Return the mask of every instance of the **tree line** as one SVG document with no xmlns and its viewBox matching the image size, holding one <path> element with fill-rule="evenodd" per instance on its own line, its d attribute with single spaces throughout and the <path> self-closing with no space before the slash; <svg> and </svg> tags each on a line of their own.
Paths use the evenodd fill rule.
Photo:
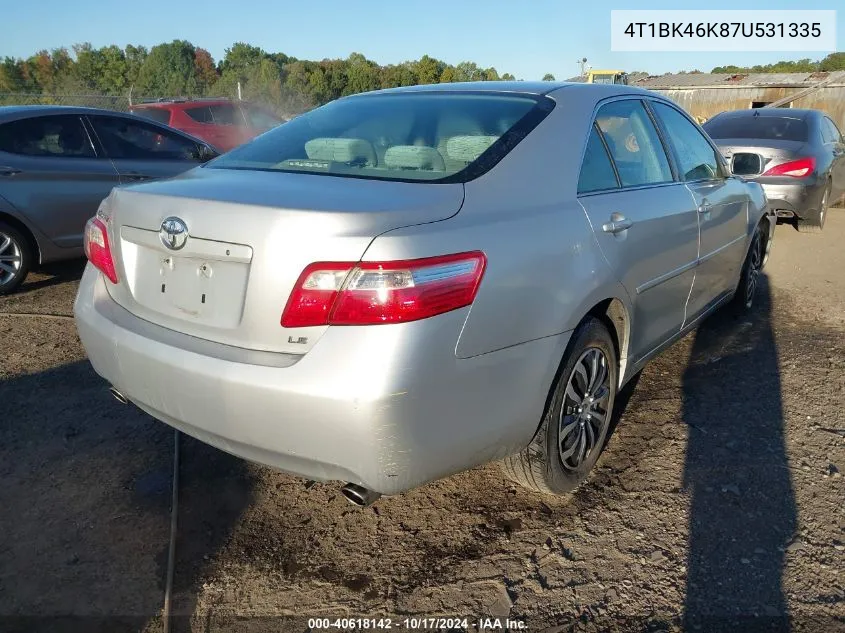
<svg viewBox="0 0 845 633">
<path fill-rule="evenodd" d="M 48 95 L 72 95 L 97 94 L 145 97 L 167 97 L 236 96 L 239 83 L 243 98 L 262 102 L 283 111 L 299 111 L 322 104 L 345 95 L 376 89 L 421 84 L 467 81 L 513 80 L 514 76 L 508 73 L 501 74 L 494 68 L 483 68 L 469 61 L 451 65 L 427 55 L 417 60 L 396 64 L 380 65 L 359 53 L 353 53 L 345 59 L 301 60 L 282 53 L 269 53 L 258 47 L 240 41 L 227 49 L 223 58 L 216 62 L 208 51 L 182 39 L 150 47 L 128 45 L 124 49 L 114 45 L 97 48 L 88 43 L 38 52 L 26 59 L 6 57 L 0 61 L 0 93 L 30 93 Z M 554 79 L 550 74 L 543 79 Z"/>
<path fill-rule="evenodd" d="M 745 73 L 785 73 L 796 72 L 800 73 L 827 72 L 845 70 L 845 52 L 830 53 L 823 59 L 816 61 L 807 58 L 794 61 L 780 61 L 772 64 L 748 66 L 744 67 L 733 65 L 720 66 L 713 69 L 711 73 L 728 73 L 732 74 Z"/>
</svg>

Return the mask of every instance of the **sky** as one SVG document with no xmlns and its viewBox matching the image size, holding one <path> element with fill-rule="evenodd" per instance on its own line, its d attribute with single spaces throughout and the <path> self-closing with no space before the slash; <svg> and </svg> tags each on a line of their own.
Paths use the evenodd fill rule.
<svg viewBox="0 0 845 633">
<path fill-rule="evenodd" d="M 452 64 L 470 60 L 485 68 L 494 67 L 501 73 L 508 72 L 523 80 L 539 79 L 548 72 L 560 80 L 579 74 L 578 60 L 586 56 L 591 67 L 660 73 L 698 69 L 705 72 L 725 64 L 748 65 L 771 63 L 782 59 L 821 58 L 831 51 L 792 53 L 611 53 L 610 48 L 610 9 L 679 9 L 677 2 L 655 1 L 644 3 L 602 0 L 576 3 L 545 0 L 428 0 L 419 3 L 406 0 L 297 0 L 153 0 L 114 2 L 107 0 L 0 0 L 0 56 L 27 57 L 40 49 L 51 49 L 87 41 L 96 46 L 139 44 L 150 46 L 175 39 L 185 39 L 208 50 L 218 61 L 233 42 L 242 41 L 302 59 L 344 58 L 356 51 L 381 64 L 397 63 L 428 54 Z M 766 0 L 764 9 L 837 9 L 838 1 L 803 0 L 798 8 L 793 0 Z M 706 9 L 759 9 L 760 1 L 736 0 L 730 2 L 709 0 Z M 837 50 L 845 51 L 845 10 L 837 11 Z"/>
</svg>

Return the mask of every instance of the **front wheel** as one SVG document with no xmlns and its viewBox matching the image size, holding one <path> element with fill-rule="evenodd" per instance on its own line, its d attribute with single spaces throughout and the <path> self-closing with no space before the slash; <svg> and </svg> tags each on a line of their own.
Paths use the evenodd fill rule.
<svg viewBox="0 0 845 633">
<path fill-rule="evenodd" d="M 519 453 L 506 458 L 503 463 L 505 474 L 519 484 L 541 492 L 558 494 L 572 491 L 584 481 L 595 464 L 604 447 L 611 421 L 618 383 L 618 361 L 613 341 L 606 327 L 596 318 L 587 318 L 575 331 L 563 364 L 555 383 L 551 399 L 540 427 L 529 446 Z"/>
</svg>

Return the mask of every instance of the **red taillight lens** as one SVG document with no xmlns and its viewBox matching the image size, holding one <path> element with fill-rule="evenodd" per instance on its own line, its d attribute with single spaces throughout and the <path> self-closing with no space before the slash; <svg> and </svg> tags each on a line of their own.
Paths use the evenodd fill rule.
<svg viewBox="0 0 845 633">
<path fill-rule="evenodd" d="M 308 266 L 301 275 L 289 299 L 282 316 L 281 323 L 283 327 L 302 327 L 318 325 L 366 325 L 412 321 L 427 318 L 469 305 L 473 302 L 486 266 L 486 258 L 481 251 L 420 259 L 386 262 L 360 262 L 356 264 L 319 263 Z"/>
<path fill-rule="evenodd" d="M 805 157 L 775 166 L 764 172 L 761 176 L 786 176 L 800 178 L 810 175 L 814 171 L 816 164 L 814 157 Z"/>
<path fill-rule="evenodd" d="M 104 274 L 112 283 L 116 284 L 118 280 L 110 247 L 108 232 L 106 225 L 99 217 L 93 217 L 86 223 L 84 238 L 84 248 L 86 256 L 90 262 Z"/>
</svg>

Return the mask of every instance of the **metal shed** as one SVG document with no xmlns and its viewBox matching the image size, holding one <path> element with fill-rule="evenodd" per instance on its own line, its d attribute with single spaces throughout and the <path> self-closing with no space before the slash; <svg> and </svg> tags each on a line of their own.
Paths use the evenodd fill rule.
<svg viewBox="0 0 845 633">
<path fill-rule="evenodd" d="M 823 85 L 794 101 L 794 107 L 819 109 L 827 113 L 845 133 L 845 71 L 834 72 L 722 74 L 700 73 L 668 74 L 657 76 L 632 76 L 631 84 L 664 94 L 679 104 L 695 117 L 709 118 L 723 111 L 760 107 L 806 90 L 812 86 Z"/>
</svg>

